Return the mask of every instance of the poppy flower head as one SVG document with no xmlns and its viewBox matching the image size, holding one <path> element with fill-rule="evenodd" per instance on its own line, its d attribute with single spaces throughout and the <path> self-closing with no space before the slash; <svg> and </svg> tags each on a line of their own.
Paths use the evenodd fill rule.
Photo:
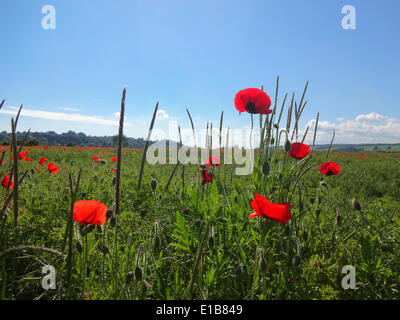
<svg viewBox="0 0 400 320">
<path fill-rule="evenodd" d="M 341 167 L 335 162 L 333 162 L 327 161 L 329 162 L 325 162 L 320 166 L 319 171 L 325 175 L 328 176 L 334 175 L 338 175 L 341 171 Z"/>
<path fill-rule="evenodd" d="M 26 155 L 26 153 L 22 152 L 21 151 L 18 155 L 18 159 L 24 159 Z"/>
<path fill-rule="evenodd" d="M 255 193 L 254 200 L 251 201 L 251 206 L 256 211 L 248 216 L 251 218 L 253 218 L 257 216 L 271 219 L 283 224 L 287 224 L 289 220 L 293 219 L 290 211 L 291 205 L 285 203 L 275 204 L 271 202 L 267 199 L 261 195 Z"/>
<path fill-rule="evenodd" d="M 296 159 L 302 159 L 307 156 L 310 151 L 310 147 L 307 145 L 302 143 L 296 142 L 294 143 L 292 143 L 291 148 L 289 152 L 289 156 Z"/>
<path fill-rule="evenodd" d="M 98 162 L 102 159 L 101 158 L 95 155 L 92 157 L 92 161 L 97 162 Z"/>
<path fill-rule="evenodd" d="M 24 161 L 29 162 L 31 161 L 31 158 L 29 157 L 24 157 Z"/>
<path fill-rule="evenodd" d="M 7 173 L 7 175 L 5 175 L 2 181 L 1 185 L 4 187 L 10 189 L 8 190 L 12 190 L 14 185 L 14 181 L 13 183 L 12 179 L 10 184 L 10 177 Z"/>
<path fill-rule="evenodd" d="M 42 165 L 46 163 L 47 159 L 48 158 L 43 157 L 37 162 Z"/>
<path fill-rule="evenodd" d="M 269 96 L 262 90 L 255 88 L 248 88 L 238 92 L 235 97 L 234 101 L 235 107 L 239 112 L 246 112 L 254 114 L 269 114 L 273 112 L 269 108 L 271 105 L 271 100 Z"/>
<path fill-rule="evenodd" d="M 53 163 L 50 162 L 48 165 L 48 171 L 53 174 L 57 174 L 59 171 L 59 167 L 58 167 Z"/>
<path fill-rule="evenodd" d="M 208 167 L 213 166 L 221 166 L 220 159 L 220 158 L 216 156 L 214 157 L 215 156 L 211 156 L 205 161 L 205 165 L 210 166 Z"/>
<path fill-rule="evenodd" d="M 109 160 L 112 162 L 117 162 L 117 158 L 115 157 L 113 157 Z"/>
<path fill-rule="evenodd" d="M 212 179 L 208 174 L 207 170 L 205 169 L 204 168 L 201 172 L 202 176 L 202 185 L 203 185 L 207 183 L 212 181 Z"/>
<path fill-rule="evenodd" d="M 73 210 L 73 219 L 82 225 L 88 224 L 95 225 L 102 225 L 106 223 L 107 218 L 106 213 L 108 209 L 106 205 L 101 202 L 94 200 L 83 200 L 75 202 Z"/>
</svg>

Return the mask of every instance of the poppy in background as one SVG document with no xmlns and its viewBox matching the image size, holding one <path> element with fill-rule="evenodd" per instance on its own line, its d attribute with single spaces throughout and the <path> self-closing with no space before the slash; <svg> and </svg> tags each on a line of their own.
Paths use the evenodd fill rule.
<svg viewBox="0 0 400 320">
<path fill-rule="evenodd" d="M 205 165 L 210 166 L 208 167 L 213 166 L 221 166 L 220 159 L 219 157 L 210 156 L 205 162 Z"/>
<path fill-rule="evenodd" d="M 31 161 L 31 158 L 27 157 L 24 157 L 24 161 L 29 162 Z"/>
<path fill-rule="evenodd" d="M 305 144 L 297 142 L 296 142 L 291 145 L 291 148 L 289 152 L 289 156 L 296 159 L 302 159 L 306 156 L 307 156 L 310 151 L 311 150 L 309 146 Z"/>
<path fill-rule="evenodd" d="M 43 157 L 37 162 L 42 165 L 46 163 L 47 159 L 48 158 Z"/>
<path fill-rule="evenodd" d="M 92 161 L 98 162 L 102 159 L 101 158 L 95 155 L 92 157 Z"/>
<path fill-rule="evenodd" d="M 201 171 L 202 177 L 202 183 L 201 181 L 202 185 L 203 185 L 207 183 L 212 181 L 212 179 L 208 174 L 208 173 L 206 169 L 204 169 Z"/>
<path fill-rule="evenodd" d="M 335 162 L 325 162 L 320 166 L 319 171 L 322 173 L 327 176 L 336 175 L 338 175 L 341 171 L 341 167 Z"/>
<path fill-rule="evenodd" d="M 235 107 L 239 112 L 246 112 L 254 114 L 269 114 L 273 112 L 269 108 L 271 105 L 271 99 L 263 90 L 255 88 L 248 88 L 238 92 L 235 97 L 234 101 Z"/>
<path fill-rule="evenodd" d="M 97 225 L 102 225 L 106 223 L 107 218 L 106 213 L 108 209 L 106 205 L 101 202 L 94 200 L 83 200 L 75 202 L 73 210 L 73 219 L 82 225 L 88 224 Z"/>
<path fill-rule="evenodd" d="M 24 159 L 26 155 L 24 152 L 20 152 L 18 156 L 18 159 Z"/>
<path fill-rule="evenodd" d="M 1 185 L 4 187 L 10 189 L 8 190 L 12 190 L 14 185 L 14 183 L 12 180 L 10 184 L 10 177 L 7 173 L 7 175 L 5 175 L 2 181 Z"/>
<path fill-rule="evenodd" d="M 287 224 L 289 220 L 293 219 L 290 211 L 291 205 L 285 203 L 275 204 L 271 202 L 263 196 L 259 194 L 254 194 L 254 200 L 251 201 L 251 206 L 256 211 L 248 216 L 251 218 L 253 218 L 257 216 L 271 219 L 283 224 Z"/>
<path fill-rule="evenodd" d="M 114 168 L 113 167 L 112 172 L 116 172 L 117 170 L 117 168 Z"/>
<path fill-rule="evenodd" d="M 58 167 L 53 163 L 50 162 L 48 165 L 48 171 L 53 174 L 57 174 L 59 171 L 59 167 Z"/>
<path fill-rule="evenodd" d="M 113 157 L 109 160 L 112 162 L 117 162 L 117 158 L 115 157 Z"/>
</svg>

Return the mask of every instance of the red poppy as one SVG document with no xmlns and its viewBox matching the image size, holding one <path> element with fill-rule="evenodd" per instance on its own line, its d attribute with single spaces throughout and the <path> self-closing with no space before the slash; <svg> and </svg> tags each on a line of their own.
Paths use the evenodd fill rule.
<svg viewBox="0 0 400 320">
<path fill-rule="evenodd" d="M 305 144 L 297 142 L 296 142 L 291 145 L 291 148 L 289 152 L 289 156 L 296 159 L 302 159 L 306 156 L 307 156 L 310 151 L 311 150 L 309 146 Z"/>
<path fill-rule="evenodd" d="M 114 168 L 113 167 L 112 172 L 116 172 L 117 170 L 117 168 Z"/>
<path fill-rule="evenodd" d="M 29 162 L 31 161 L 31 158 L 27 157 L 24 157 L 24 161 Z"/>
<path fill-rule="evenodd" d="M 92 157 L 92 161 L 98 162 L 102 159 L 101 158 L 95 155 Z"/>
<path fill-rule="evenodd" d="M 112 162 L 117 162 L 117 158 L 115 157 L 113 157 L 109 160 Z"/>
<path fill-rule="evenodd" d="M 20 152 L 18 156 L 18 159 L 24 159 L 26 154 L 24 152 Z"/>
<path fill-rule="evenodd" d="M 50 162 L 48 165 L 48 171 L 53 174 L 57 174 L 59 171 L 59 167 L 58 167 L 53 163 Z"/>
<path fill-rule="evenodd" d="M 205 165 L 210 166 L 221 166 L 220 162 L 220 158 L 216 156 L 217 157 L 211 156 L 205 161 Z"/>
<path fill-rule="evenodd" d="M 106 213 L 108 209 L 106 205 L 98 201 L 94 200 L 83 200 L 75 202 L 73 210 L 73 217 L 75 221 L 82 225 L 88 224 L 97 225 L 102 225 L 106 223 L 107 218 Z"/>
<path fill-rule="evenodd" d="M 43 157 L 37 162 L 42 165 L 46 163 L 47 159 L 48 158 Z"/>
<path fill-rule="evenodd" d="M 12 190 L 14 185 L 14 183 L 12 180 L 10 184 L 10 178 L 8 174 L 6 175 L 5 175 L 2 181 L 1 185 L 4 187 L 10 189 L 8 190 Z"/>
<path fill-rule="evenodd" d="M 6 163 L 4 162 L 6 161 L 2 160 L 0 165 L 2 166 Z"/>
<path fill-rule="evenodd" d="M 208 174 L 207 170 L 205 169 L 203 169 L 201 173 L 202 175 L 202 185 L 206 184 L 207 183 L 212 181 L 212 179 Z"/>
<path fill-rule="evenodd" d="M 256 211 L 248 216 L 251 218 L 253 218 L 257 216 L 267 218 L 274 220 L 283 224 L 287 224 L 288 220 L 292 220 L 292 215 L 290 211 L 291 205 L 284 203 L 275 204 L 271 202 L 267 199 L 261 195 L 255 193 L 254 200 L 251 201 L 251 206 Z"/>
<path fill-rule="evenodd" d="M 244 112 L 248 112 L 254 114 L 269 114 L 273 111 L 268 109 L 271 105 L 271 100 L 269 96 L 262 90 L 255 88 L 248 88 L 238 92 L 235 97 L 234 101 L 235 107 L 239 112 L 239 113 Z"/>
<path fill-rule="evenodd" d="M 322 173 L 327 176 L 336 175 L 338 175 L 341 171 L 341 167 L 335 162 L 325 162 L 320 166 L 319 171 Z"/>
</svg>

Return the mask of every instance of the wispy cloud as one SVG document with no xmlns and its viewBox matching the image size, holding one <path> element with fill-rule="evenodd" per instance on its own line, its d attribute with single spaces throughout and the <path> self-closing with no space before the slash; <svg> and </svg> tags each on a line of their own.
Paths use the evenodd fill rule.
<svg viewBox="0 0 400 320">
<path fill-rule="evenodd" d="M 28 117 L 52 120 L 64 121 L 79 122 L 96 124 L 114 126 L 118 126 L 120 122 L 113 120 L 108 120 L 98 116 L 83 115 L 78 113 L 73 113 L 53 112 L 23 108 L 21 112 L 21 117 Z M 8 106 L 0 111 L 1 114 L 17 115 L 18 108 L 12 106 Z M 124 125 L 129 127 L 132 124 L 126 123 Z"/>
<path fill-rule="evenodd" d="M 62 107 L 64 108 L 58 108 L 61 110 L 76 112 L 78 112 L 82 110 L 78 108 Z"/>
<path fill-rule="evenodd" d="M 157 112 L 157 118 L 161 119 L 159 120 L 164 120 L 169 118 L 169 116 L 166 112 L 165 110 L 159 109 Z"/>
<path fill-rule="evenodd" d="M 379 114 L 373 112 L 369 114 L 362 114 L 358 115 L 353 119 L 346 119 L 342 118 L 338 119 L 339 123 L 335 123 L 328 121 L 319 121 L 317 132 L 317 143 L 326 143 L 331 139 L 334 129 L 335 131 L 335 139 L 334 143 L 400 143 L 400 120 Z M 310 128 L 307 141 L 312 141 L 312 139 L 315 123 L 315 118 L 307 123 L 306 127 L 310 125 Z"/>
</svg>

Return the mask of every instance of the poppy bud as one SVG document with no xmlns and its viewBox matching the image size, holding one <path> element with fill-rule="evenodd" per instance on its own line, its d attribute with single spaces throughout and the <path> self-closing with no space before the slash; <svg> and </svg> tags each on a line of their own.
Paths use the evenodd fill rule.
<svg viewBox="0 0 400 320">
<path fill-rule="evenodd" d="M 142 277 L 143 273 L 141 268 L 139 267 L 141 266 L 136 266 L 134 273 L 135 274 L 135 278 L 137 281 L 141 281 L 142 279 Z"/>
<path fill-rule="evenodd" d="M 105 255 L 109 253 L 109 249 L 107 245 L 102 245 L 104 246 L 99 247 L 99 251 L 103 253 Z"/>
<path fill-rule="evenodd" d="M 276 123 L 273 125 L 275 129 L 278 129 L 279 127 L 280 126 Z"/>
<path fill-rule="evenodd" d="M 321 181 L 320 183 L 321 187 L 325 187 L 324 188 L 328 187 L 327 183 L 325 181 Z"/>
<path fill-rule="evenodd" d="M 127 284 L 133 279 L 134 275 L 135 274 L 131 271 L 127 273 L 126 276 L 126 284 Z"/>
<path fill-rule="evenodd" d="M 156 190 L 158 182 L 157 184 L 157 180 L 153 179 L 150 181 L 150 186 L 154 193 L 155 189 Z"/>
<path fill-rule="evenodd" d="M 116 183 L 116 179 L 115 175 L 112 179 L 112 185 L 114 186 Z"/>
<path fill-rule="evenodd" d="M 286 140 L 285 144 L 284 145 L 284 150 L 285 152 L 289 152 L 291 148 L 291 144 L 289 140 Z"/>
<path fill-rule="evenodd" d="M 83 250 L 82 245 L 80 241 L 77 241 L 76 244 L 76 249 L 80 254 Z"/>
<path fill-rule="evenodd" d="M 361 211 L 361 206 L 359 202 L 355 199 L 353 199 L 352 202 L 353 208 L 358 211 Z"/>
<path fill-rule="evenodd" d="M 97 231 L 98 233 L 102 233 L 102 226 L 101 225 L 97 225 Z"/>
<path fill-rule="evenodd" d="M 340 215 L 338 211 L 337 210 L 336 219 L 336 226 L 340 227 L 342 223 L 342 220 Z"/>
<path fill-rule="evenodd" d="M 111 218 L 113 214 L 113 210 L 112 209 L 108 209 L 106 213 L 106 214 L 107 219 L 110 219 Z"/>
<path fill-rule="evenodd" d="M 294 267 L 298 267 L 300 265 L 301 261 L 301 257 L 298 255 L 297 255 L 293 257 L 292 262 L 292 263 Z"/>
<path fill-rule="evenodd" d="M 202 222 L 199 218 L 195 220 L 195 227 L 196 229 L 200 229 L 200 228 L 202 224 Z"/>
<path fill-rule="evenodd" d="M 314 204 L 315 200 L 315 198 L 310 198 L 309 200 L 311 204 Z"/>
<path fill-rule="evenodd" d="M 262 165 L 262 172 L 264 175 L 268 175 L 270 171 L 270 166 L 267 160 L 266 159 Z"/>
<path fill-rule="evenodd" d="M 35 171 L 32 167 L 31 170 L 32 175 L 36 174 L 35 173 Z"/>
<path fill-rule="evenodd" d="M 213 250 L 214 248 L 215 241 L 213 237 L 211 235 L 208 240 L 208 245 L 210 250 Z"/>
<path fill-rule="evenodd" d="M 259 270 L 261 274 L 265 274 L 265 273 L 267 270 L 267 264 L 264 258 L 262 256 L 260 260 L 259 261 L 259 265 L 258 263 Z"/>
<path fill-rule="evenodd" d="M 302 234 L 304 241 L 307 241 L 308 239 L 308 232 L 305 228 L 302 233 Z"/>
<path fill-rule="evenodd" d="M 159 251 L 161 247 L 161 238 L 157 235 L 154 240 L 154 246 L 157 251 Z"/>
<path fill-rule="evenodd" d="M 110 221 L 110 225 L 113 229 L 116 225 L 116 221 L 117 222 L 115 217 L 111 217 Z"/>
<path fill-rule="evenodd" d="M 104 165 L 105 164 L 107 164 L 107 161 L 105 159 L 101 159 L 100 162 L 100 163 Z"/>
<path fill-rule="evenodd" d="M 321 210 L 322 209 L 317 208 L 319 209 L 316 209 L 315 213 L 316 211 L 316 216 L 319 217 Z"/>
<path fill-rule="evenodd" d="M 81 198 L 86 198 L 87 193 L 85 192 L 83 192 L 81 196 L 83 197 Z"/>
</svg>

